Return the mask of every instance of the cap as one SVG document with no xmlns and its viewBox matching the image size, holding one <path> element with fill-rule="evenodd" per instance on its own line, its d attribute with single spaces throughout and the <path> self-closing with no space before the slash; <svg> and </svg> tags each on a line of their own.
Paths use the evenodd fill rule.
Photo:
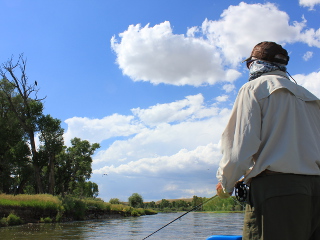
<svg viewBox="0 0 320 240">
<path fill-rule="evenodd" d="M 274 42 L 269 42 L 265 41 L 258 44 L 254 47 L 249 58 L 245 59 L 243 62 L 251 60 L 252 58 L 256 58 L 261 60 L 265 60 L 271 62 L 276 62 L 278 63 L 287 65 L 289 60 L 288 52 L 280 45 Z"/>
</svg>

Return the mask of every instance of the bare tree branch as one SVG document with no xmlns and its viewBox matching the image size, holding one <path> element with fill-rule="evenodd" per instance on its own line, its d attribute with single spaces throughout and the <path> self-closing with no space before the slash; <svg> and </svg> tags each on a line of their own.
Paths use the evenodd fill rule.
<svg viewBox="0 0 320 240">
<path fill-rule="evenodd" d="M 7 80 L 16 88 L 19 93 L 23 98 L 24 99 L 28 99 L 32 97 L 33 94 L 33 100 L 37 101 L 41 101 L 45 99 L 46 97 L 42 98 L 38 98 L 38 93 L 39 89 L 37 85 L 35 80 L 33 84 L 28 83 L 28 78 L 26 74 L 26 69 L 27 59 L 25 59 L 23 54 L 20 54 L 17 62 L 13 64 L 13 56 L 6 62 L 2 64 L 2 66 L 0 70 L 0 74 L 2 78 Z M 20 71 L 20 76 L 17 76 L 16 71 L 18 67 Z"/>
</svg>

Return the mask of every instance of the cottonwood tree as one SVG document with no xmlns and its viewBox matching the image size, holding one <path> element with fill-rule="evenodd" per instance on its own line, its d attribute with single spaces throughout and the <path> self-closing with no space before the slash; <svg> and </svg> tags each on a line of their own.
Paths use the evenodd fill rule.
<svg viewBox="0 0 320 240">
<path fill-rule="evenodd" d="M 40 173 L 40 169 L 35 140 L 35 134 L 37 130 L 36 120 L 42 115 L 43 107 L 42 100 L 37 97 L 38 90 L 36 86 L 36 82 L 32 83 L 32 84 L 28 82 L 28 78 L 26 74 L 26 59 L 23 58 L 23 54 L 21 54 L 16 63 L 13 62 L 13 58 L 2 64 L 0 68 L 0 74 L 4 83 L 0 85 L 3 96 L 6 100 L 9 108 L 19 122 L 21 127 L 25 133 L 31 148 L 31 160 L 34 174 L 36 189 L 36 193 L 43 193 L 43 188 Z"/>
<path fill-rule="evenodd" d="M 0 160 L 0 192 L 11 193 L 21 193 L 21 191 L 29 179 L 30 173 L 30 165 L 28 157 L 31 154 L 25 140 L 25 135 L 23 129 L 21 128 L 18 120 L 10 109 L 10 106 L 7 100 L 6 96 L 3 91 L 0 90 Z M 6 89 L 6 92 L 11 91 L 14 87 L 5 80 L 0 80 L 0 89 Z"/>
<path fill-rule="evenodd" d="M 65 147 L 61 154 L 57 158 L 56 172 L 55 170 L 57 185 L 56 183 L 57 190 L 57 194 L 72 194 L 80 196 L 83 196 L 87 186 L 85 184 L 86 180 L 90 179 L 92 172 L 92 156 L 96 150 L 101 146 L 97 143 L 90 144 L 87 140 L 82 140 L 79 138 L 73 138 L 71 141 L 71 147 Z M 98 190 L 94 190 L 95 192 Z"/>
<path fill-rule="evenodd" d="M 39 139 L 41 144 L 39 149 L 39 160 L 45 168 L 46 175 L 45 179 L 47 180 L 48 184 L 47 183 L 48 188 L 46 192 L 50 194 L 54 194 L 55 184 L 55 174 L 56 156 L 63 150 L 64 142 L 63 136 L 64 130 L 61 126 L 61 120 L 53 118 L 49 115 L 44 115 L 39 118 L 37 122 L 39 130 Z"/>
<path fill-rule="evenodd" d="M 192 202 L 192 206 L 195 207 L 203 203 L 203 198 L 201 197 L 193 196 Z M 202 205 L 201 208 L 197 210 L 200 210 L 201 209 L 202 211 Z"/>
<path fill-rule="evenodd" d="M 75 189 L 73 191 L 73 195 L 80 197 L 93 197 L 93 198 L 97 197 L 99 192 L 98 187 L 99 186 L 95 183 L 90 181 L 85 181 L 87 182 L 79 182 L 75 185 Z"/>
<path fill-rule="evenodd" d="M 170 203 L 171 202 L 165 199 L 162 199 L 160 203 L 160 209 L 169 208 L 170 208 L 172 204 Z"/>
<path fill-rule="evenodd" d="M 133 193 L 128 199 L 129 203 L 129 205 L 136 208 L 143 207 L 143 199 L 141 195 L 137 193 Z"/>
</svg>

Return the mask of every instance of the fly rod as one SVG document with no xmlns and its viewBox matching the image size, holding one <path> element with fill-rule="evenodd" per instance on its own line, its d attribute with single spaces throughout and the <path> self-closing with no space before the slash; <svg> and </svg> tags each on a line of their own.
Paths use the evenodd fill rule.
<svg viewBox="0 0 320 240">
<path fill-rule="evenodd" d="M 180 216 L 173 220 L 157 230 L 146 237 L 141 240 L 144 240 L 148 238 L 159 231 L 166 227 L 177 220 L 181 218 L 185 215 L 192 211 L 196 210 L 197 209 L 206 203 L 210 201 L 219 195 L 216 195 L 208 199 L 204 202 L 196 206 L 190 210 L 186 212 Z"/>
</svg>

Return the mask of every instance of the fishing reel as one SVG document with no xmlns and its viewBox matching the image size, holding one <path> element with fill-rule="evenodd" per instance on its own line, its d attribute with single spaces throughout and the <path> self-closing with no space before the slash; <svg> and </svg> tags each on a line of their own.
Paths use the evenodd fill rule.
<svg viewBox="0 0 320 240">
<path fill-rule="evenodd" d="M 249 186 L 247 185 L 242 181 L 238 181 L 235 186 L 235 193 L 236 199 L 240 202 L 246 202 L 248 194 L 249 194 Z"/>
</svg>

